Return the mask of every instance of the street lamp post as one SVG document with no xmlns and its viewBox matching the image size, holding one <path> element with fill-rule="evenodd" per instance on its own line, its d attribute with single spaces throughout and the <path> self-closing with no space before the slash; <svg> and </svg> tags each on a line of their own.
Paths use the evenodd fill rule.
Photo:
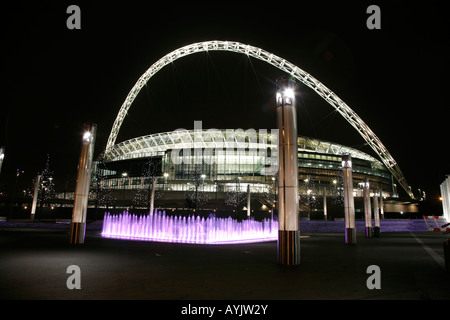
<svg viewBox="0 0 450 320">
<path fill-rule="evenodd" d="M 366 237 L 368 238 L 372 238 L 372 216 L 371 212 L 370 193 L 370 186 L 368 178 L 365 178 L 365 180 L 363 184 L 363 189 L 364 207 L 365 217 L 366 233 Z"/>
<path fill-rule="evenodd" d="M 250 184 L 248 184 L 247 187 L 247 216 L 249 219 L 251 214 L 251 210 L 250 206 L 251 204 L 250 200 L 251 202 L 250 194 L 251 190 L 250 192 Z"/>
<path fill-rule="evenodd" d="M 290 78 L 283 76 L 276 80 L 279 87 L 276 95 L 277 111 L 277 127 L 279 131 L 279 145 L 278 149 L 279 159 L 279 191 L 278 195 L 279 203 L 279 211 L 278 215 L 279 223 L 278 246 L 278 263 L 282 265 L 296 265 L 300 264 L 300 236 L 298 214 L 298 142 L 295 91 L 295 82 Z"/>
<path fill-rule="evenodd" d="M 10 200 L 10 209 L 9 218 L 13 217 L 12 216 L 14 203 L 14 201 L 18 199 L 16 199 L 16 192 L 19 178 L 20 174 L 23 174 L 24 172 L 23 170 L 17 169 L 16 172 L 16 177 L 13 189 L 12 196 Z M 34 217 L 29 218 L 32 220 L 33 218 Z M 1 158 L 1 153 L 0 156 Z"/>
<path fill-rule="evenodd" d="M 75 244 L 83 244 L 85 236 L 86 218 L 88 203 L 89 190 L 92 170 L 92 165 L 96 133 L 97 126 L 94 124 L 84 124 L 85 130 L 83 135 L 81 151 L 79 159 L 77 180 L 76 184 L 74 206 L 72 216 L 70 238 L 70 243 Z"/>
<path fill-rule="evenodd" d="M 152 216 L 154 212 L 154 199 L 155 193 L 156 181 L 156 177 L 153 176 L 152 179 L 152 185 L 150 197 L 149 206 L 149 212 Z"/>
<path fill-rule="evenodd" d="M 37 175 L 36 178 L 33 195 L 32 205 L 31 210 L 30 216 L 30 220 L 34 220 L 34 218 L 36 211 L 38 197 L 40 181 L 41 179 L 41 175 Z"/>
<path fill-rule="evenodd" d="M 3 162 L 5 155 L 5 147 L 0 147 L 0 172 L 1 174 L 1 170 Z"/>
<path fill-rule="evenodd" d="M 125 202 L 125 195 L 126 181 L 125 183 L 127 176 L 128 178 L 128 173 L 126 172 L 124 172 L 121 174 L 122 178 L 120 181 L 121 182 L 122 194 L 122 204 L 125 208 L 126 207 Z"/>
<path fill-rule="evenodd" d="M 215 186 L 215 212 L 217 212 L 218 208 L 218 190 L 219 186 L 218 184 L 218 180 L 216 180 L 218 179 L 214 180 Z"/>
<path fill-rule="evenodd" d="M 380 236 L 380 221 L 379 208 L 379 204 L 378 195 L 374 192 L 377 192 L 374 190 L 373 202 L 374 212 L 374 219 L 375 225 L 373 229 L 374 237 L 379 238 Z"/>
<path fill-rule="evenodd" d="M 346 228 L 345 231 L 345 244 L 355 244 L 356 242 L 355 217 L 355 213 L 353 191 L 352 165 L 352 160 L 350 155 L 343 155 L 342 158 L 343 185 L 344 197 L 345 223 Z"/>
</svg>

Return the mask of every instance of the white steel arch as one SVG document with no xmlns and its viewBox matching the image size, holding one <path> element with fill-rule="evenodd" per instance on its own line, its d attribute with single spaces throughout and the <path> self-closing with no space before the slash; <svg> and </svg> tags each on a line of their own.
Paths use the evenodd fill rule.
<svg viewBox="0 0 450 320">
<path fill-rule="evenodd" d="M 319 81 L 309 74 L 297 66 L 286 60 L 260 48 L 232 41 L 207 41 L 188 45 L 175 50 L 166 55 L 150 66 L 146 72 L 141 76 L 128 94 L 118 113 L 114 123 L 106 145 L 105 155 L 111 150 L 115 143 L 118 133 L 130 107 L 140 91 L 150 78 L 165 66 L 182 57 L 196 53 L 210 51 L 226 51 L 244 54 L 268 63 L 287 73 L 312 89 L 338 111 L 359 133 L 370 146 L 378 155 L 382 161 L 395 178 L 411 198 L 415 198 L 414 197 L 399 166 L 379 139 L 362 119 L 343 101 L 338 96 Z"/>
</svg>

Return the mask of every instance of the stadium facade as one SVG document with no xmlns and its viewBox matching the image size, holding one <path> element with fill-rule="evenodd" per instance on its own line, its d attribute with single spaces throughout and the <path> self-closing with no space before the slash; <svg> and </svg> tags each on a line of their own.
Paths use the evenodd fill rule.
<svg viewBox="0 0 450 320">
<path fill-rule="evenodd" d="M 106 197 L 105 203 L 115 200 L 118 205 L 140 207 L 145 208 L 148 202 L 153 180 L 157 194 L 154 206 L 170 209 L 175 208 L 198 207 L 206 209 L 231 208 L 242 209 L 248 202 L 235 199 L 250 191 L 252 199 L 252 210 L 268 210 L 276 206 L 278 150 L 277 130 L 238 130 L 194 129 L 152 134 L 127 140 L 117 144 L 105 156 L 101 155 L 96 163 L 91 189 L 99 198 Z M 308 137 L 298 136 L 298 169 L 300 210 L 322 199 L 324 195 L 337 201 L 342 197 L 342 155 L 351 155 L 353 163 L 354 197 L 362 197 L 361 183 L 368 177 L 371 187 L 371 194 L 376 193 L 384 197 L 395 197 L 397 193 L 392 174 L 382 163 L 373 157 L 357 149 L 335 143 Z"/>
</svg>

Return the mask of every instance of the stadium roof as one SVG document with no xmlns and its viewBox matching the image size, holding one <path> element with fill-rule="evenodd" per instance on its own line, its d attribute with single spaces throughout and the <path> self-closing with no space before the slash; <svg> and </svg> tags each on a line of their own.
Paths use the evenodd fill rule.
<svg viewBox="0 0 450 320">
<path fill-rule="evenodd" d="M 104 155 L 106 161 L 116 161 L 130 159 L 144 158 L 163 155 L 167 150 L 189 148 L 252 148 L 256 149 L 260 148 L 277 147 L 276 137 L 267 130 L 234 130 L 231 137 L 226 130 L 213 129 L 205 130 L 178 130 L 170 132 L 157 133 L 130 139 L 115 145 Z M 310 152 L 340 156 L 343 155 L 350 155 L 354 158 L 361 159 L 377 163 L 382 166 L 381 162 L 373 157 L 357 149 L 345 146 L 335 143 L 303 136 L 298 136 L 298 150 L 302 152 Z"/>
</svg>

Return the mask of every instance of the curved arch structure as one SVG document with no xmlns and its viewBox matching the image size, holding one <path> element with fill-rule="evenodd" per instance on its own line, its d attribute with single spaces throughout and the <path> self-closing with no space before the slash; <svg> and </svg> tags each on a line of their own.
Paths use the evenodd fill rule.
<svg viewBox="0 0 450 320">
<path fill-rule="evenodd" d="M 140 91 L 150 78 L 165 66 L 180 58 L 191 54 L 210 51 L 226 51 L 244 54 L 251 57 L 261 60 L 272 65 L 295 78 L 312 89 L 338 111 L 359 133 L 369 145 L 378 155 L 384 164 L 411 198 L 415 198 L 414 197 L 399 166 L 379 139 L 363 120 L 343 101 L 333 92 L 312 76 L 294 64 L 282 58 L 260 48 L 249 45 L 231 41 L 207 41 L 188 45 L 175 50 L 166 55 L 153 64 L 138 80 L 129 93 L 121 107 L 113 125 L 106 147 L 105 154 L 109 153 L 112 149 L 115 143 L 118 133 L 130 107 Z"/>
</svg>

